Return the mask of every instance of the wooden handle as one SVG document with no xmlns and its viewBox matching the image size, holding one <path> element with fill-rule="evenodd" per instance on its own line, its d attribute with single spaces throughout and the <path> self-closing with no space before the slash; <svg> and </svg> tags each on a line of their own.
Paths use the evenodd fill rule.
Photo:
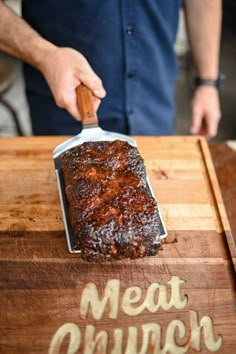
<svg viewBox="0 0 236 354">
<path fill-rule="evenodd" d="M 94 110 L 91 90 L 82 84 L 76 88 L 77 98 L 77 100 L 79 107 L 80 112 L 83 126 L 89 126 L 98 125 L 98 120 L 96 112 Z"/>
</svg>

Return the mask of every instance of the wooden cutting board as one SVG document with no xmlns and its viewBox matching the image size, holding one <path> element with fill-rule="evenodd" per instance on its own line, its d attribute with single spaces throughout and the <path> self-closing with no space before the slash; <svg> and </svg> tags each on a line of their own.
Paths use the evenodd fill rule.
<svg viewBox="0 0 236 354">
<path fill-rule="evenodd" d="M 18 354 L 35 353 L 110 353 L 114 354 L 157 353 L 206 353 L 215 352 L 231 354 L 236 353 L 236 331 L 235 280 L 236 256 L 235 245 L 231 234 L 207 144 L 204 139 L 196 137 L 138 137 L 137 141 L 169 233 L 168 238 L 158 256 L 135 260 L 126 260 L 104 264 L 88 263 L 80 259 L 78 255 L 68 253 L 55 177 L 51 150 L 67 137 L 31 137 L 27 138 L 1 138 L 0 144 L 0 353 Z"/>
</svg>

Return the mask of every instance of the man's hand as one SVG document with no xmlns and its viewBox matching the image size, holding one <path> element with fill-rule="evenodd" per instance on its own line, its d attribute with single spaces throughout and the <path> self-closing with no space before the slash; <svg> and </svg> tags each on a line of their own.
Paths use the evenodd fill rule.
<svg viewBox="0 0 236 354">
<path fill-rule="evenodd" d="M 193 61 L 195 65 L 195 74 L 202 79 L 211 79 L 215 80 L 218 76 L 219 70 L 219 61 L 220 39 L 221 30 L 222 8 L 222 0 L 184 0 L 184 6 L 186 18 L 186 22 L 189 40 Z M 216 135 L 221 114 L 220 109 L 219 98 L 218 91 L 213 87 L 203 86 L 199 86 L 196 91 L 192 103 L 193 118 L 192 122 L 191 131 L 194 134 L 202 134 L 209 138 L 210 138 Z"/>
<path fill-rule="evenodd" d="M 44 59 L 41 64 L 40 69 L 46 79 L 53 94 L 55 101 L 58 106 L 67 110 L 76 120 L 81 120 L 76 95 L 76 87 L 82 83 L 92 90 L 94 97 L 94 107 L 96 111 L 101 103 L 101 99 L 105 97 L 106 93 L 103 87 L 102 82 L 98 76 L 93 71 L 85 57 L 77 51 L 71 48 L 59 48 L 54 46 L 47 51 Z"/>
<path fill-rule="evenodd" d="M 212 137 L 216 136 L 218 130 L 218 126 L 221 116 L 220 104 L 219 99 L 219 95 L 217 89 L 213 87 L 207 86 L 199 86 L 196 90 L 192 102 L 192 124 L 190 130 L 191 134 L 198 134 L 203 135 L 208 138 L 212 138 Z"/>
</svg>

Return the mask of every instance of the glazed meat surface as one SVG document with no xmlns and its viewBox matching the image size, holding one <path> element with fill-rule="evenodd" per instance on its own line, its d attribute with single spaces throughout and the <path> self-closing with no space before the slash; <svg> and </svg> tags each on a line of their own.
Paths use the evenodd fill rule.
<svg viewBox="0 0 236 354">
<path fill-rule="evenodd" d="M 115 259 L 120 259 L 128 257 L 133 258 L 156 255 L 160 245 L 160 220 L 156 201 L 150 194 L 146 184 L 146 173 L 144 163 L 137 149 L 122 141 L 117 140 L 113 142 L 86 142 L 65 152 L 62 156 L 62 165 L 66 194 L 69 206 L 69 214 L 76 242 L 76 248 L 81 250 L 82 257 L 89 261 L 101 261 Z"/>
</svg>

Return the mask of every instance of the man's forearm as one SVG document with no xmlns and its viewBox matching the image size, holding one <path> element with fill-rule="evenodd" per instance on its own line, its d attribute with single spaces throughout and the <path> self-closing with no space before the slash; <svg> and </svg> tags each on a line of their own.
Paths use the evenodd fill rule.
<svg viewBox="0 0 236 354">
<path fill-rule="evenodd" d="M 0 50 L 1 50 L 22 60 L 30 64 L 39 69 L 41 69 L 42 62 L 47 54 L 54 46 L 53 44 L 44 39 L 22 19 L 18 16 L 8 7 L 0 0 Z"/>
<path fill-rule="evenodd" d="M 210 78 L 215 79 L 218 77 L 219 65 L 219 54 L 221 30 L 221 21 L 222 17 L 221 0 L 185 0 L 185 9 L 186 21 L 190 45 L 195 66 L 198 76 L 205 78 Z"/>
</svg>

